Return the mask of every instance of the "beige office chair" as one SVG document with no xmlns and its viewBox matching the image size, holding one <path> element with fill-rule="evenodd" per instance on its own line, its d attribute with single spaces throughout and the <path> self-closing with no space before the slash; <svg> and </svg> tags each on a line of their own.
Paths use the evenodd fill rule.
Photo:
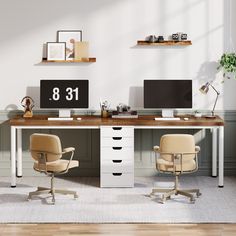
<svg viewBox="0 0 236 236">
<path fill-rule="evenodd" d="M 72 147 L 66 148 L 62 150 L 60 140 L 58 136 L 54 135 L 45 134 L 41 134 L 35 133 L 30 136 L 30 151 L 33 159 L 35 160 L 33 168 L 37 171 L 43 173 L 51 177 L 51 187 L 49 188 L 40 187 L 35 191 L 29 193 L 28 199 L 31 200 L 32 196 L 44 194 L 52 194 L 52 203 L 55 204 L 55 193 L 66 194 L 70 194 L 74 195 L 74 198 L 78 198 L 77 192 L 73 191 L 54 189 L 54 176 L 63 174 L 67 173 L 69 169 L 80 166 L 78 160 L 72 160 L 73 158 L 75 148 Z M 61 159 L 62 155 L 67 153 L 71 153 L 71 156 L 69 160 Z"/>
<path fill-rule="evenodd" d="M 151 193 L 150 196 L 154 195 L 156 193 L 162 193 L 161 203 L 163 203 L 168 199 L 174 194 L 177 195 L 179 194 L 190 198 L 190 202 L 193 203 L 195 202 L 195 198 L 193 193 L 195 193 L 198 198 L 201 194 L 199 189 L 193 189 L 183 190 L 179 189 L 179 177 L 181 174 L 192 173 L 198 170 L 198 159 L 197 155 L 200 150 L 200 146 L 195 146 L 194 136 L 187 134 L 169 134 L 162 136 L 160 142 L 160 146 L 154 146 L 154 150 L 156 154 L 156 167 L 158 171 L 165 173 L 170 173 L 175 175 L 175 181 L 174 188 L 170 189 L 160 188 L 154 188 Z"/>
</svg>

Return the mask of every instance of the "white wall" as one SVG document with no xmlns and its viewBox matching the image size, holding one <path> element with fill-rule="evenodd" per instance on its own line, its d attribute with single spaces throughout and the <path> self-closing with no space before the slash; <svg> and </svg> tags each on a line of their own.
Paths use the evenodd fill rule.
<svg viewBox="0 0 236 236">
<path fill-rule="evenodd" d="M 101 0 L 97 1 L 91 0 L 23 0 L 19 1 L 13 0 L 4 1 L 0 0 L 0 74 L 1 82 L 0 91 L 1 95 L 0 110 L 20 107 L 20 99 L 28 93 L 38 100 L 37 93 L 40 79 L 51 78 L 85 78 L 90 80 L 90 109 L 99 109 L 99 98 L 108 99 L 113 107 L 120 102 L 128 103 L 135 108 L 142 107 L 142 85 L 144 79 L 157 78 L 192 78 L 194 82 L 194 109 L 210 109 L 216 95 L 212 92 L 206 96 L 199 94 L 198 89 L 201 84 L 214 79 L 217 89 L 225 90 L 216 109 L 236 109 L 235 91 L 231 86 L 235 86 L 236 81 L 227 82 L 227 86 L 221 84 L 221 74 L 216 75 L 216 62 L 220 57 L 228 41 L 225 28 L 225 24 L 229 19 L 229 7 L 224 0 Z M 90 42 L 90 55 L 97 58 L 97 62 L 92 64 L 58 65 L 40 65 L 43 43 L 56 40 L 56 31 L 62 29 L 83 29 L 83 39 Z M 183 47 L 144 48 L 136 46 L 136 41 L 152 34 L 167 36 L 175 32 L 186 32 L 193 42 L 193 46 Z M 224 96 L 229 100 L 235 101 L 230 103 L 224 101 Z"/>
</svg>

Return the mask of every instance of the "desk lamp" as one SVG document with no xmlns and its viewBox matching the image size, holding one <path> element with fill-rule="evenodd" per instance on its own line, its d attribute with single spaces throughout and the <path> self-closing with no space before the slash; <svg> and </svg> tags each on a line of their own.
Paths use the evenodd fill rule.
<svg viewBox="0 0 236 236">
<path fill-rule="evenodd" d="M 208 82 L 202 86 L 201 87 L 199 90 L 204 94 L 207 94 L 209 90 L 209 87 L 211 87 L 216 93 L 217 94 L 215 102 L 213 108 L 211 112 L 211 115 L 206 117 L 209 118 L 216 118 L 215 114 L 214 113 L 215 108 L 218 98 L 219 94 L 220 95 L 219 91 L 217 91 L 213 85 L 209 82 Z"/>
</svg>

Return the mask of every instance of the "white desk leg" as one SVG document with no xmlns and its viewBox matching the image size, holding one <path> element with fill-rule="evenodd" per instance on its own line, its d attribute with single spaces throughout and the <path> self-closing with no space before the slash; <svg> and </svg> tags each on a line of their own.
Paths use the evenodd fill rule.
<svg viewBox="0 0 236 236">
<path fill-rule="evenodd" d="M 17 177 L 22 177 L 22 129 L 17 129 Z"/>
<path fill-rule="evenodd" d="M 224 187 L 224 128 L 225 127 L 221 126 L 219 128 L 219 187 Z"/>
<path fill-rule="evenodd" d="M 217 175 L 217 149 L 218 151 L 217 144 L 217 128 L 213 128 L 212 131 L 212 177 L 216 177 Z"/>
<path fill-rule="evenodd" d="M 11 126 L 11 187 L 16 187 L 16 128 L 13 126 Z"/>
</svg>

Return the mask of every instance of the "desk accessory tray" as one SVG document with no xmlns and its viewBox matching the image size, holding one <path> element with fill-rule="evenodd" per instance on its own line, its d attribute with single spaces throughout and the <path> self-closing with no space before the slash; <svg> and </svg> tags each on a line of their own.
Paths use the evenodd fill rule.
<svg viewBox="0 0 236 236">
<path fill-rule="evenodd" d="M 137 111 L 130 111 L 124 112 L 112 111 L 112 118 L 138 118 L 138 116 Z"/>
</svg>

